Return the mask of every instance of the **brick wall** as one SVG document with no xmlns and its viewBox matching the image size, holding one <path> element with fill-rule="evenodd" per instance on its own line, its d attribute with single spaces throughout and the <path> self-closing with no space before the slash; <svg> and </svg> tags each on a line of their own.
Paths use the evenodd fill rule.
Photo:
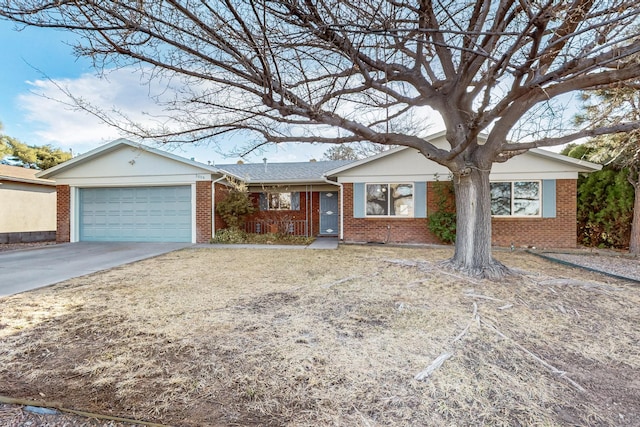
<svg viewBox="0 0 640 427">
<path fill-rule="evenodd" d="M 211 181 L 196 181 L 196 243 L 208 243 L 212 236 L 212 208 L 212 185 Z"/>
<path fill-rule="evenodd" d="M 513 243 L 516 247 L 531 246 L 542 248 L 575 248 L 577 244 L 577 181 L 572 179 L 556 180 L 556 218 L 494 218 L 492 222 L 492 243 L 497 246 L 507 247 Z"/>
<path fill-rule="evenodd" d="M 312 192 L 300 191 L 300 210 L 271 210 L 263 211 L 259 210 L 259 203 L 260 193 L 251 193 L 250 196 L 253 204 L 257 209 L 255 213 L 247 217 L 247 221 L 286 221 L 290 220 L 299 221 L 308 221 L 308 230 L 311 236 L 317 236 L 319 233 L 320 210 L 319 203 L 320 193 L 315 191 Z M 304 234 L 307 229 L 300 228 L 298 234 Z"/>
<path fill-rule="evenodd" d="M 343 184 L 344 192 L 344 240 L 348 242 L 408 243 L 439 243 L 438 239 L 429 232 L 426 218 L 353 218 L 353 184 Z M 428 210 L 432 208 L 435 204 L 430 186 L 428 182 L 427 197 L 427 202 Z"/>
<path fill-rule="evenodd" d="M 518 247 L 525 246 L 569 248 L 576 246 L 577 237 L 576 212 L 577 197 L 576 192 L 577 180 L 556 180 L 556 218 L 493 218 L 492 223 L 492 245 L 507 247 L 512 243 Z M 411 218 L 353 218 L 353 184 L 344 184 L 344 241 L 351 242 L 422 243 L 429 244 L 440 243 L 438 239 L 427 229 L 427 219 Z M 437 208 L 437 203 L 433 189 L 433 183 L 429 182 L 427 186 L 427 212 L 434 212 Z"/>
<path fill-rule="evenodd" d="M 56 199 L 57 201 L 56 206 L 57 214 L 56 237 L 56 242 L 61 243 L 70 242 L 70 229 L 71 225 L 70 220 L 70 187 L 67 185 L 56 185 Z"/>
<path fill-rule="evenodd" d="M 227 193 L 227 188 L 224 184 L 216 183 L 214 184 L 215 206 L 226 197 Z M 225 222 L 221 216 L 216 212 L 213 213 L 215 220 L 215 231 L 227 228 L 227 226 Z"/>
</svg>

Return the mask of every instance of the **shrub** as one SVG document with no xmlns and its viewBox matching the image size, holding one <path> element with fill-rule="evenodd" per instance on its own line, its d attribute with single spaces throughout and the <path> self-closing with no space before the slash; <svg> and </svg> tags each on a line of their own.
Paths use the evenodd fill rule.
<svg viewBox="0 0 640 427">
<path fill-rule="evenodd" d="M 427 226 L 430 231 L 439 239 L 444 243 L 449 244 L 454 243 L 456 238 L 456 213 L 454 191 L 453 183 L 451 180 L 445 181 L 438 181 L 436 176 L 436 181 L 432 184 L 436 198 L 437 208 L 435 212 L 429 214 Z"/>
<path fill-rule="evenodd" d="M 217 230 L 214 237 L 211 239 L 211 243 L 234 244 L 242 243 L 246 243 L 247 239 L 247 233 L 237 228 L 229 228 L 227 229 Z"/>
<path fill-rule="evenodd" d="M 247 233 L 237 228 L 228 228 L 226 229 L 218 230 L 210 242 L 220 244 L 277 244 L 300 245 L 309 245 L 315 240 L 313 237 L 297 236 L 279 233 L 271 233 L 261 234 Z"/>
<path fill-rule="evenodd" d="M 627 180 L 629 170 L 615 170 L 606 168 L 600 171 L 591 173 L 587 177 L 581 176 L 578 183 L 578 242 L 586 246 L 620 248 L 628 248 L 633 214 L 634 192 L 633 186 Z"/>
<path fill-rule="evenodd" d="M 227 181 L 230 185 L 226 190 L 226 195 L 223 200 L 219 201 L 216 205 L 216 211 L 222 218 L 228 227 L 234 229 L 238 229 L 242 227 L 247 216 L 257 211 L 249 196 L 248 189 L 245 183 L 227 177 Z"/>
</svg>

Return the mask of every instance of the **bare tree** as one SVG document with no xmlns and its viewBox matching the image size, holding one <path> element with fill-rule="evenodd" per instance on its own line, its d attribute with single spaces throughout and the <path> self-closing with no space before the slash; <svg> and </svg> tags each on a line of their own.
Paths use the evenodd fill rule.
<svg viewBox="0 0 640 427">
<path fill-rule="evenodd" d="M 149 79 L 166 78 L 169 85 L 181 78 L 167 107 L 168 120 L 150 136 L 193 141 L 213 138 L 236 131 L 255 136 L 253 143 L 308 142 L 344 143 L 361 141 L 413 147 L 430 159 L 449 168 L 454 178 L 457 210 L 457 241 L 451 266 L 469 273 L 492 277 L 504 274 L 506 269 L 492 258 L 489 175 L 493 162 L 505 160 L 531 148 L 566 143 L 581 137 L 622 132 L 638 128 L 638 121 L 560 133 L 547 122 L 547 113 L 556 114 L 564 95 L 634 78 L 640 74 L 637 54 L 640 49 L 637 28 L 640 3 L 630 0 L 585 0 L 416 1 L 387 0 L 356 2 L 341 0 L 183 0 L 143 1 L 0 0 L 0 15 L 28 25 L 68 29 L 84 36 L 76 53 L 93 58 L 98 68 L 139 64 Z M 439 113 L 446 124 L 448 147 L 437 147 L 425 140 L 420 128 L 427 107 Z M 515 129 L 529 131 L 528 139 L 512 143 Z M 481 131 L 488 135 L 485 143 L 478 143 Z"/>
<path fill-rule="evenodd" d="M 385 145 L 366 142 L 358 142 L 356 143 L 347 143 L 338 145 L 334 145 L 328 148 L 323 155 L 323 158 L 327 160 L 355 160 L 367 158 L 384 152 L 396 147 L 395 145 Z"/>
</svg>

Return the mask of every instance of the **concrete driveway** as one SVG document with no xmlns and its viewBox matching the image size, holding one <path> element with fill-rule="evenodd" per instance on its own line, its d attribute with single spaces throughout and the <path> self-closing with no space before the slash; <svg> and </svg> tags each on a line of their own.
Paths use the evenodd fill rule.
<svg viewBox="0 0 640 427">
<path fill-rule="evenodd" d="M 72 278 L 88 274 L 159 255 L 191 246 L 191 243 L 97 243 L 81 242 L 46 246 L 34 249 L 4 252 L 0 253 L 0 297 L 14 294 L 49 285 Z"/>
</svg>

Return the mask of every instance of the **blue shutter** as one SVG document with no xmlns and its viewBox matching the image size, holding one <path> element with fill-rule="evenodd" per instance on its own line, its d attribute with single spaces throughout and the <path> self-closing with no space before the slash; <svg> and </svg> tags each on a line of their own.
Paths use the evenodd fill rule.
<svg viewBox="0 0 640 427">
<path fill-rule="evenodd" d="M 556 218 L 556 180 L 542 180 L 542 218 Z"/>
<path fill-rule="evenodd" d="M 427 199 L 426 195 L 427 189 L 427 182 L 414 182 L 414 218 L 427 218 Z"/>
<path fill-rule="evenodd" d="M 365 218 L 365 183 L 354 183 L 353 186 L 354 195 L 353 208 L 353 214 L 354 218 Z"/>
<path fill-rule="evenodd" d="M 296 211 L 300 210 L 300 192 L 292 192 L 291 195 L 291 210 L 295 210 Z"/>
<path fill-rule="evenodd" d="M 262 192 L 262 193 L 259 194 L 259 208 L 261 211 L 265 211 L 268 210 L 269 206 L 268 202 L 267 193 Z"/>
</svg>

